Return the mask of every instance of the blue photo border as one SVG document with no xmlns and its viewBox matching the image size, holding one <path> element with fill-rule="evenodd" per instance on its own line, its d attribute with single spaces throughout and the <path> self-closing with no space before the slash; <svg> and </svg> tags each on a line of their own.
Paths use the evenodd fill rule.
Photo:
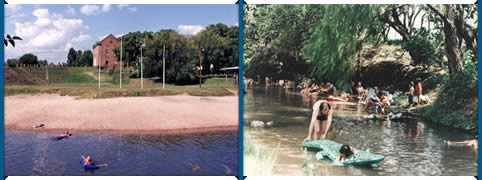
<svg viewBox="0 0 482 180">
<path fill-rule="evenodd" d="M 479 106 L 477 103 L 477 110 L 478 112 L 477 117 L 477 121 L 478 125 L 477 124 L 478 129 L 479 129 L 477 133 L 478 133 L 478 137 L 480 137 L 480 129 L 481 131 L 480 122 L 480 116 L 478 116 L 479 115 L 481 111 L 478 106 Z M 478 166 L 480 163 L 480 158 L 481 156 L 479 151 L 477 154 L 479 157 L 478 156 L 477 169 L 477 176 L 474 177 L 478 179 L 478 175 L 479 175 L 481 171 L 480 170 L 480 166 Z M 477 92 L 478 90 L 477 97 L 479 102 L 481 100 L 479 96 L 478 98 L 478 94 L 480 94 L 482 86 L 480 85 L 480 81 L 478 78 L 480 77 L 477 77 L 478 88 Z M 480 20 L 480 14 L 481 10 L 480 9 L 479 4 L 476 0 L 475 4 L 477 4 L 478 14 Z M 478 74 L 480 74 L 480 68 L 482 67 L 480 64 L 480 56 L 478 56 L 479 60 L 478 65 Z M 477 44 L 479 43 L 481 39 L 480 36 L 479 36 L 477 40 Z M 479 35 L 481 31 L 480 29 L 479 29 L 478 30 Z M 480 53 L 480 45 L 478 48 Z M 477 150 L 478 152 L 478 149 Z"/>
<path fill-rule="evenodd" d="M 2 122 L 0 126 L 1 132 L 0 139 L 0 143 L 2 146 L 2 148 L 0 148 L 1 157 L 0 158 L 0 165 L 1 171 L 0 169 L 1 174 L 5 179 L 4 166 L 4 114 L 5 116 L 4 109 L 4 98 L 2 98 L 2 102 L 0 106 L 1 110 L 0 109 Z M 0 84 L 3 88 L 0 88 L 0 93 L 1 97 L 4 97 L 4 68 L 0 68 Z M 0 29 L 2 36 L 4 36 L 4 30 L 5 18 L 2 18 L 2 21 Z M 5 47 L 1 45 L 2 58 L 1 56 L 2 61 L 5 61 Z M 2 5 L 0 9 L 0 13 L 4 15 L 5 17 L 4 9 L 5 5 Z M 4 0 L 4 4 L 7 2 L 5 1 Z"/>
<path fill-rule="evenodd" d="M 238 163 L 238 180 L 244 179 L 243 176 L 244 176 L 243 171 L 243 155 L 244 151 L 243 150 L 243 96 L 244 92 L 243 75 L 243 6 L 244 2 L 243 0 L 239 0 L 237 4 L 238 4 L 238 20 L 239 18 L 238 26 L 239 32 L 238 39 L 239 43 L 238 48 L 239 63 L 238 84 L 239 84 L 238 89 L 239 95 L 238 102 L 238 106 L 239 110 L 238 112 L 239 116 L 238 141 L 239 144 L 238 149 L 239 147 L 238 156 L 239 156 Z"/>
</svg>

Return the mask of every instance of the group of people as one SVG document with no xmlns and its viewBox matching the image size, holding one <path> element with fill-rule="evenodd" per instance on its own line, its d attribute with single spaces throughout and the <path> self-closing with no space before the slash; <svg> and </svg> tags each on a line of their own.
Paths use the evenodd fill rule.
<svg viewBox="0 0 482 180">
<path fill-rule="evenodd" d="M 422 102 L 423 102 L 421 98 L 422 96 L 422 83 L 420 78 L 417 78 L 416 80 L 417 84 L 414 88 L 414 83 L 412 80 L 409 85 L 409 90 L 406 94 L 408 97 L 409 109 L 410 111 L 413 107 L 414 105 L 414 96 L 417 96 L 417 105 L 422 104 Z"/>
<path fill-rule="evenodd" d="M 309 94 L 313 95 L 322 96 L 333 93 L 334 89 L 334 88 L 333 84 L 329 83 L 329 82 L 317 84 L 318 83 L 312 83 L 310 87 L 309 83 L 306 81 L 302 81 L 297 87 L 298 89 L 302 89 L 301 90 L 300 92 L 303 94 Z"/>
</svg>

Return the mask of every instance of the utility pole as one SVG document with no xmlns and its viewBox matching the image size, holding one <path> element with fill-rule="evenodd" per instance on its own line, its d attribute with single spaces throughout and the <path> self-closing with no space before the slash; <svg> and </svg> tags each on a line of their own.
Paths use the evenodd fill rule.
<svg viewBox="0 0 482 180">
<path fill-rule="evenodd" d="M 200 46 L 199 56 L 200 58 L 199 74 L 200 75 L 199 82 L 199 86 L 201 89 L 202 79 L 202 55 L 201 50 L 202 52 L 202 46 Z"/>
<path fill-rule="evenodd" d="M 47 63 L 46 70 L 46 88 L 48 86 L 48 82 L 49 78 L 48 73 L 48 65 Z"/>
<path fill-rule="evenodd" d="M 143 89 L 143 65 L 142 50 L 142 46 L 144 45 L 142 41 L 141 48 L 141 89 Z"/>
<path fill-rule="evenodd" d="M 100 80 L 101 66 L 101 62 L 102 54 L 101 47 L 102 47 L 100 43 L 99 46 L 99 52 L 100 50 L 99 54 L 99 58 L 98 67 L 99 71 L 98 80 L 98 87 L 100 90 L 101 85 L 100 87 Z"/>
<path fill-rule="evenodd" d="M 163 47 L 163 90 L 165 87 L 165 44 Z"/>
<path fill-rule="evenodd" d="M 120 88 L 122 88 L 122 69 L 123 65 L 122 60 L 122 50 L 123 46 L 122 45 L 122 35 L 121 37 L 121 43 L 120 58 Z"/>
</svg>

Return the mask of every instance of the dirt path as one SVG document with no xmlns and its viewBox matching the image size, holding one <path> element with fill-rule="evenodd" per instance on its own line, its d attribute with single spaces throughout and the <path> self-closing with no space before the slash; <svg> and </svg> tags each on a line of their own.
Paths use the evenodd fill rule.
<svg viewBox="0 0 482 180">
<path fill-rule="evenodd" d="M 50 130 L 70 129 L 76 131 L 117 131 L 136 132 L 140 133 L 148 131 L 161 131 L 198 129 L 197 131 L 210 128 L 238 127 L 238 96 L 218 97 L 169 96 L 155 97 L 130 97 L 103 99 L 91 99 L 77 100 L 72 97 L 56 95 L 43 94 L 41 95 L 21 95 L 5 97 L 5 127 L 26 130 L 34 130 L 33 125 L 42 123 L 46 125 L 41 129 Z"/>
</svg>

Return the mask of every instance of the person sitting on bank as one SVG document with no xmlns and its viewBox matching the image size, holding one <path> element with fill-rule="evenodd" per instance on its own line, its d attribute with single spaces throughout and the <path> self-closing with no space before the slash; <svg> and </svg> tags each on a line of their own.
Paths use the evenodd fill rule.
<svg viewBox="0 0 482 180">
<path fill-rule="evenodd" d="M 322 139 L 326 139 L 326 137 L 331 125 L 333 113 L 333 110 L 331 106 L 327 101 L 323 100 L 319 100 L 313 105 L 311 121 L 309 127 L 308 134 L 307 138 L 302 142 L 310 141 L 313 133 L 314 135 L 314 140 Z M 314 133 L 313 132 L 314 129 Z"/>
<path fill-rule="evenodd" d="M 360 100 L 364 100 L 366 96 L 367 92 L 368 91 L 364 89 L 362 85 L 362 82 L 358 82 L 357 91 L 358 95 L 360 98 Z"/>
</svg>

